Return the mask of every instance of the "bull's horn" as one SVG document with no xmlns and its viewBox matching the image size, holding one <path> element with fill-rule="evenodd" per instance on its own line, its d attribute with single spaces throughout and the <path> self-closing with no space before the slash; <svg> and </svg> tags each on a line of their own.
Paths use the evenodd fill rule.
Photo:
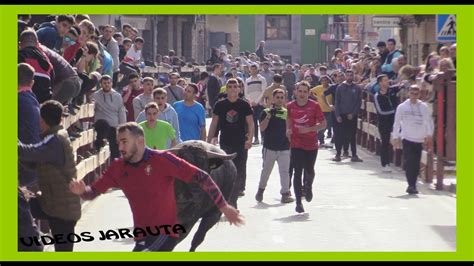
<svg viewBox="0 0 474 266">
<path fill-rule="evenodd" d="M 218 158 L 224 160 L 233 160 L 237 155 L 237 153 L 228 154 L 224 154 L 210 151 L 207 151 L 206 150 L 208 159 L 214 158 Z"/>
</svg>

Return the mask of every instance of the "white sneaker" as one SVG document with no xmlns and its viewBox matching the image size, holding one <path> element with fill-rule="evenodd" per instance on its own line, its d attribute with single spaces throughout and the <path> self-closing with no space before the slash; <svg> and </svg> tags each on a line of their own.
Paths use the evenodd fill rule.
<svg viewBox="0 0 474 266">
<path fill-rule="evenodd" d="M 388 173 L 392 172 L 391 168 L 387 165 L 384 166 L 382 171 L 386 173 Z"/>
</svg>

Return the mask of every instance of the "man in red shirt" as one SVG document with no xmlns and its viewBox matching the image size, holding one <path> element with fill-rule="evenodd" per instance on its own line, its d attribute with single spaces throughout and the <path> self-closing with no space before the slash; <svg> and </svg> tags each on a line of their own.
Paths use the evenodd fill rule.
<svg viewBox="0 0 474 266">
<path fill-rule="evenodd" d="M 302 195 L 302 178 L 303 169 L 306 173 L 304 182 L 305 186 L 305 198 L 309 203 L 312 199 L 312 184 L 315 176 L 314 167 L 317 155 L 318 149 L 317 132 L 326 128 L 326 122 L 322 111 L 318 103 L 310 99 L 309 96 L 311 87 L 307 80 L 297 83 L 294 91 L 296 100 L 290 102 L 287 106 L 288 111 L 287 128 L 287 136 L 290 141 L 291 155 L 291 163 L 294 167 L 294 178 L 293 182 L 296 199 L 296 212 L 300 213 L 305 212 L 301 201 Z"/>
<path fill-rule="evenodd" d="M 138 96 L 144 92 L 144 90 L 140 83 L 140 79 L 138 74 L 134 72 L 131 72 L 128 77 L 129 81 L 129 85 L 123 90 L 122 95 L 123 101 L 127 111 L 127 122 L 135 121 L 135 118 L 138 114 L 135 116 L 134 112 L 133 103 L 133 99 Z"/>
<path fill-rule="evenodd" d="M 129 202 L 132 211 L 135 229 L 155 228 L 165 225 L 178 225 L 174 184 L 174 177 L 187 183 L 196 182 L 211 198 L 231 224 L 240 225 L 244 222 L 238 211 L 227 203 L 218 187 L 208 174 L 191 164 L 169 152 L 152 150 L 145 147 L 144 134 L 142 128 L 134 122 L 130 122 L 117 127 L 117 139 L 122 157 L 114 161 L 101 177 L 90 186 L 86 186 L 83 181 L 71 181 L 70 186 L 71 191 L 86 200 L 95 198 L 101 193 L 105 193 L 109 188 L 116 187 L 122 189 Z M 136 244 L 133 251 L 171 251 L 177 243 L 178 235 L 174 233 L 135 237 Z M 189 231 L 192 228 L 184 228 Z"/>
</svg>

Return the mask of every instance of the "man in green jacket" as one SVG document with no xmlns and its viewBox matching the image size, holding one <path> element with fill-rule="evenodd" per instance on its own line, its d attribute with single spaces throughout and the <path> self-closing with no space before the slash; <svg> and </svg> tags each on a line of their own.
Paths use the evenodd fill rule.
<svg viewBox="0 0 474 266">
<path fill-rule="evenodd" d="M 35 144 L 25 145 L 19 141 L 18 146 L 18 157 L 20 161 L 37 163 L 36 167 L 39 187 L 41 192 L 41 196 L 30 200 L 32 214 L 35 218 L 47 220 L 50 226 L 52 235 L 55 241 L 55 251 L 73 251 L 73 241 L 78 241 L 74 235 L 74 230 L 76 223 L 80 218 L 81 214 L 80 198 L 69 190 L 68 186 L 72 179 L 76 179 L 76 165 L 74 159 L 73 149 L 66 130 L 64 130 L 60 124 L 62 119 L 63 107 L 59 102 L 52 100 L 48 100 L 41 105 L 40 112 L 40 128 L 42 141 Z"/>
</svg>

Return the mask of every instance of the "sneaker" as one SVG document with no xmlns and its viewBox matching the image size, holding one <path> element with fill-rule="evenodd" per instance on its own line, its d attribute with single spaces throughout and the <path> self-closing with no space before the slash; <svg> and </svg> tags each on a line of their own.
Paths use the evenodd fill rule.
<svg viewBox="0 0 474 266">
<path fill-rule="evenodd" d="M 238 197 L 241 197 L 245 195 L 244 191 L 243 190 L 238 192 Z"/>
<path fill-rule="evenodd" d="M 361 160 L 357 155 L 355 157 L 354 155 L 351 159 L 351 162 L 363 162 L 362 158 Z"/>
<path fill-rule="evenodd" d="M 341 157 L 337 155 L 332 159 L 332 161 L 339 162 L 341 161 Z"/>
<path fill-rule="evenodd" d="M 344 152 L 343 155 L 343 157 L 348 158 L 350 157 L 348 152 Z"/>
<path fill-rule="evenodd" d="M 331 137 L 332 139 L 332 135 L 330 134 L 328 134 L 326 138 L 330 139 Z"/>
<path fill-rule="evenodd" d="M 256 201 L 258 202 L 262 202 L 263 198 L 264 189 L 258 189 L 258 191 L 255 197 Z"/>
<path fill-rule="evenodd" d="M 299 213 L 303 213 L 304 211 L 303 205 L 301 204 L 297 204 L 295 210 L 295 211 Z"/>
<path fill-rule="evenodd" d="M 294 198 L 292 198 L 290 193 L 284 193 L 283 195 L 282 193 L 281 202 L 282 203 L 289 203 L 294 202 Z"/>
<path fill-rule="evenodd" d="M 259 145 L 260 144 L 259 140 L 255 140 L 252 144 L 253 145 Z"/>
<path fill-rule="evenodd" d="M 389 165 L 385 165 L 384 167 L 383 165 L 383 170 L 382 171 L 386 173 L 388 173 L 392 172 L 391 167 L 390 169 Z"/>
<path fill-rule="evenodd" d="M 308 185 L 305 189 L 305 198 L 307 202 L 311 202 L 313 197 L 312 188 L 309 186 Z"/>
<path fill-rule="evenodd" d="M 334 147 L 330 144 L 324 144 L 320 146 L 324 148 L 332 149 Z"/>
</svg>

